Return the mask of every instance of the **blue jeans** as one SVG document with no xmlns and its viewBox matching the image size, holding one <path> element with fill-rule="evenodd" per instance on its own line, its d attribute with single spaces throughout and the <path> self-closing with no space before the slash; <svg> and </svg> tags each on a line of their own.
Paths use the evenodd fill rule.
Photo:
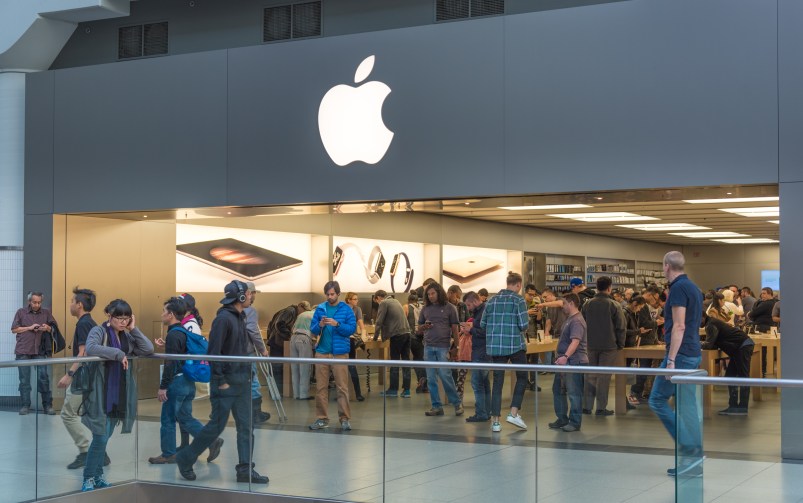
<svg viewBox="0 0 803 503">
<path fill-rule="evenodd" d="M 668 404 L 669 399 L 676 393 L 676 385 L 664 376 L 656 376 L 649 399 L 649 405 L 662 422 L 671 436 L 678 444 L 679 453 L 684 456 L 695 455 L 702 451 L 701 412 L 697 406 L 698 385 L 683 385 L 677 386 L 680 394 L 676 399 L 676 405 L 680 403 L 679 425 L 677 424 L 675 412 Z M 701 356 L 689 357 L 678 354 L 675 358 L 675 369 L 698 369 L 701 361 Z M 666 368 L 667 361 L 665 357 L 659 368 Z"/>
<path fill-rule="evenodd" d="M 501 415 L 501 402 L 505 375 L 505 371 L 499 370 L 493 370 L 493 385 L 491 403 L 491 416 L 497 417 Z M 526 371 L 516 371 L 516 382 L 510 406 L 520 410 L 528 380 Z M 508 363 L 508 361 L 512 364 L 527 364 L 525 350 L 521 350 L 513 354 L 502 356 L 491 356 L 493 363 Z"/>
<path fill-rule="evenodd" d="M 249 380 L 243 383 L 230 384 L 229 388 L 223 390 L 219 389 L 220 383 L 212 381 L 210 385 L 210 401 L 212 409 L 210 421 L 199 431 L 190 445 L 177 453 L 176 460 L 183 465 L 193 465 L 200 454 L 212 444 L 221 434 L 225 429 L 230 413 L 234 416 L 237 434 L 237 448 L 239 461 L 238 470 L 242 467 L 250 467 L 253 450 L 253 436 L 252 409 Z"/>
<path fill-rule="evenodd" d="M 443 408 L 440 399 L 436 376 L 440 377 L 449 403 L 456 407 L 462 403 L 457 394 L 456 387 L 452 376 L 450 370 L 439 368 L 427 368 L 426 371 L 432 407 L 433 409 Z M 425 346 L 424 353 L 424 361 L 448 362 L 448 348 Z"/>
<path fill-rule="evenodd" d="M 471 370 L 471 383 L 475 397 L 475 414 L 478 418 L 485 419 L 489 418 L 489 409 L 491 402 L 491 387 L 489 375 L 491 371 L 485 370 Z M 477 361 L 477 363 L 483 363 L 486 361 Z"/>
<path fill-rule="evenodd" d="M 105 433 L 102 435 L 94 434 L 88 450 L 83 473 L 83 477 L 85 480 L 89 478 L 100 477 L 103 475 L 103 466 L 106 454 L 107 443 L 113 432 L 115 427 L 119 421 L 119 419 L 107 417 Z"/>
<path fill-rule="evenodd" d="M 260 383 L 258 377 L 258 373 L 257 364 L 253 362 L 252 367 L 251 394 L 251 399 L 254 400 L 262 397 L 260 390 Z"/>
<path fill-rule="evenodd" d="M 582 420 L 582 404 L 584 384 L 584 375 L 580 373 L 563 373 L 555 372 L 552 390 L 553 392 L 553 405 L 558 421 L 580 428 Z"/>
<path fill-rule="evenodd" d="M 41 395 L 43 407 L 47 408 L 52 406 L 52 397 L 48 372 L 48 366 L 35 366 L 37 374 L 37 387 L 38 391 Z M 19 383 L 18 389 L 20 393 L 21 401 L 21 405 L 25 407 L 31 407 L 31 401 L 30 397 L 31 391 L 31 367 L 18 367 Z M 28 355 L 16 355 L 16 360 L 42 359 L 46 359 L 46 356 Z"/>
<path fill-rule="evenodd" d="M 187 379 L 182 374 L 174 378 L 167 390 L 167 401 L 162 404 L 160 436 L 161 440 L 161 450 L 162 456 L 167 458 L 176 454 L 176 422 L 178 422 L 183 431 L 187 432 L 195 438 L 202 429 L 202 424 L 192 416 L 192 403 L 195 396 L 195 383 Z"/>
</svg>

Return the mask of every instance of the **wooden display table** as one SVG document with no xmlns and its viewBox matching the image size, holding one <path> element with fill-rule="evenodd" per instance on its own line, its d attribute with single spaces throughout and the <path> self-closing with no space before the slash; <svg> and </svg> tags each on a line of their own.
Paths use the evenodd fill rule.
<svg viewBox="0 0 803 503">
<path fill-rule="evenodd" d="M 781 379 L 781 352 L 780 335 L 776 336 L 769 333 L 759 333 L 757 334 L 750 334 L 751 339 L 753 340 L 757 347 L 764 347 L 768 348 L 768 367 L 772 362 L 774 378 Z M 759 360 L 759 370 L 756 377 L 762 377 L 760 363 L 761 354 L 759 350 L 759 356 L 754 353 L 753 360 Z M 753 377 L 752 367 L 751 369 L 751 377 Z M 775 388 L 776 394 L 779 388 Z"/>
</svg>

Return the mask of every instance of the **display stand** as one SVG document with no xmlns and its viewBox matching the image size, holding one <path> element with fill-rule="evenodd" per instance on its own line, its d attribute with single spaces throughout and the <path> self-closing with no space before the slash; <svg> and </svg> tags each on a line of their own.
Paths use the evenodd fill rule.
<svg viewBox="0 0 803 503">
<path fill-rule="evenodd" d="M 631 260 L 627 260 L 607 258 L 588 257 L 586 263 L 586 273 L 585 282 L 590 285 L 594 285 L 600 276 L 609 276 L 612 280 L 612 285 L 614 289 L 621 289 L 635 286 L 635 262 Z"/>
<path fill-rule="evenodd" d="M 545 285 L 551 289 L 557 294 L 561 294 L 566 292 L 571 291 L 570 280 L 575 277 L 584 278 L 584 267 L 585 261 L 584 257 L 578 256 L 546 254 L 546 266 Z"/>
<path fill-rule="evenodd" d="M 637 261 L 636 264 L 636 285 L 639 289 L 653 283 L 660 285 L 667 283 L 663 273 L 663 265 L 659 262 Z"/>
</svg>

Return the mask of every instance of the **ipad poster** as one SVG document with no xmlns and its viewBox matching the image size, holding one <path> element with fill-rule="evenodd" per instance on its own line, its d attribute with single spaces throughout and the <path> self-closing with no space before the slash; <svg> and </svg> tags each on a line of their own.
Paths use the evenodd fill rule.
<svg viewBox="0 0 803 503">
<path fill-rule="evenodd" d="M 335 236 L 333 240 L 332 273 L 334 280 L 338 281 L 343 292 L 350 291 L 366 293 L 372 293 L 380 289 L 397 294 L 404 294 L 418 285 L 423 281 L 424 245 L 419 243 L 389 241 Z M 402 295 L 398 300 L 407 300 Z"/>
<path fill-rule="evenodd" d="M 176 224 L 176 291 L 197 292 L 222 292 L 225 285 L 234 279 L 254 282 L 258 290 L 264 292 L 311 292 L 311 273 L 310 269 L 312 236 L 308 234 L 302 234 L 209 226 Z"/>
<path fill-rule="evenodd" d="M 508 251 L 503 249 L 495 249 L 451 246 L 443 245 L 443 270 L 442 286 L 446 289 L 453 285 L 459 286 L 464 293 L 485 288 L 490 292 L 496 292 L 505 287 L 508 268 Z"/>
</svg>

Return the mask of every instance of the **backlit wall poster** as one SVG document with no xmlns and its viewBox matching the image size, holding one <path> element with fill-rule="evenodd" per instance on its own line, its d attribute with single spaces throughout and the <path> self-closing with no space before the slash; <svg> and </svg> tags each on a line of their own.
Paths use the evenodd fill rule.
<svg viewBox="0 0 803 503">
<path fill-rule="evenodd" d="M 254 282 L 258 290 L 265 292 L 309 292 L 311 287 L 311 235 L 259 230 L 176 224 L 176 292 L 222 292 L 225 285 L 233 279 Z"/>
<path fill-rule="evenodd" d="M 450 246 L 443 246 L 443 284 L 445 290 L 452 285 L 458 285 L 464 293 L 472 290 L 476 291 L 485 287 L 490 293 L 494 293 L 505 287 L 508 268 L 508 251 L 503 249 L 496 249 Z"/>
<path fill-rule="evenodd" d="M 424 245 L 419 243 L 388 241 L 334 236 L 333 241 L 333 249 L 332 266 L 333 278 L 339 282 L 342 291 L 371 292 L 382 289 L 390 293 L 403 294 L 420 284 L 425 278 L 421 277 L 424 264 Z M 407 300 L 403 296 L 396 299 Z"/>
</svg>

